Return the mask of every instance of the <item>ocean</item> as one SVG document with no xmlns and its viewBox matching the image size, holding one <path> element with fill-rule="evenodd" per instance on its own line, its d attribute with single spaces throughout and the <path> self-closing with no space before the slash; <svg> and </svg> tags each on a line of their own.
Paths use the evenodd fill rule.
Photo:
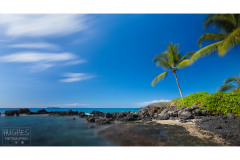
<svg viewBox="0 0 240 160">
<path fill-rule="evenodd" d="M 67 111 L 69 110 L 81 112 L 90 113 L 95 110 L 100 111 L 105 113 L 108 112 L 121 112 L 126 111 L 124 112 L 133 111 L 138 112 L 138 109 L 136 108 L 29 108 L 31 112 L 36 112 L 41 109 L 44 109 L 49 112 L 52 111 Z M 18 110 L 21 108 L 0 108 L 0 113 L 4 113 L 7 110 Z"/>
<path fill-rule="evenodd" d="M 114 146 L 115 144 L 104 139 L 95 133 L 100 128 L 106 126 L 98 126 L 94 123 L 90 123 L 86 122 L 85 118 L 80 118 L 77 116 L 59 116 L 37 115 L 28 115 L 12 116 L 6 117 L 2 115 L 0 118 L 0 127 L 1 131 L 0 142 L 0 146 Z M 95 110 L 103 112 L 139 111 L 134 108 L 30 108 L 31 111 L 35 112 L 40 109 L 45 109 L 48 111 L 67 111 L 70 109 L 74 111 L 89 113 Z M 1 108 L 0 112 L 3 113 L 7 110 L 16 110 L 19 108 Z M 75 120 L 72 119 L 75 118 Z"/>
</svg>

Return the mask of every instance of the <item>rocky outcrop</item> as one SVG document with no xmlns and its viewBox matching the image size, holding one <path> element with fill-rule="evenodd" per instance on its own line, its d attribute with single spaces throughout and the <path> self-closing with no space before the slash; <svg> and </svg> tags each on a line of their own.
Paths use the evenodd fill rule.
<svg viewBox="0 0 240 160">
<path fill-rule="evenodd" d="M 44 109 L 40 109 L 42 110 L 38 110 L 37 113 L 38 114 L 47 114 L 48 112 Z"/>
<path fill-rule="evenodd" d="M 95 117 L 98 116 L 96 117 L 100 117 L 104 116 L 104 113 L 99 111 L 91 111 L 93 112 L 89 113 Z"/>
<path fill-rule="evenodd" d="M 95 118 L 92 116 L 87 116 L 86 119 L 88 122 L 93 123 L 95 122 Z"/>
<path fill-rule="evenodd" d="M 16 110 L 9 110 L 5 112 L 6 117 L 7 116 L 12 116 L 16 115 L 17 116 L 21 114 L 46 114 L 58 116 L 78 116 L 81 118 L 86 118 L 87 121 L 91 123 L 95 123 L 99 125 L 111 124 L 112 122 L 117 121 L 135 121 L 139 120 L 144 121 L 152 121 L 153 119 L 158 120 L 178 120 L 181 122 L 186 122 L 192 119 L 197 119 L 211 115 L 211 114 L 207 112 L 207 111 L 196 105 L 194 105 L 190 107 L 183 106 L 182 108 L 177 108 L 174 104 L 168 105 L 165 103 L 155 103 L 157 104 L 150 105 L 146 107 L 139 109 L 139 112 L 130 111 L 128 112 L 122 112 L 104 113 L 96 110 L 91 112 L 90 114 L 86 114 L 83 112 L 74 111 L 70 110 L 66 111 L 60 111 L 48 112 L 44 109 L 42 109 L 36 112 L 31 112 L 28 108 Z M 233 119 L 236 117 L 230 113 L 225 116 L 228 118 Z"/>
<path fill-rule="evenodd" d="M 168 106 L 167 103 L 161 102 L 159 103 L 155 103 L 148 106 L 144 107 L 140 109 L 139 110 L 139 114 L 144 116 L 145 117 L 155 117 L 163 111 Z"/>
<path fill-rule="evenodd" d="M 4 115 L 5 113 L 5 116 L 19 116 L 21 114 L 31 114 L 31 111 L 27 108 L 22 109 L 22 108 L 18 110 L 9 110 L 5 111 Z"/>
<path fill-rule="evenodd" d="M 6 112 L 5 110 L 5 116 L 14 116 L 15 114 L 15 112 L 11 110 L 7 110 Z"/>
<path fill-rule="evenodd" d="M 21 109 L 17 110 L 19 111 L 19 114 L 30 114 L 32 112 L 27 108 L 23 108 L 25 109 Z"/>
<path fill-rule="evenodd" d="M 185 120 L 193 118 L 193 114 L 189 111 L 184 110 L 186 111 L 182 110 L 181 110 L 178 112 L 178 116 L 180 120 L 181 119 Z"/>
<path fill-rule="evenodd" d="M 96 124 L 101 125 L 107 124 L 111 124 L 111 122 L 112 120 L 108 118 L 100 118 L 96 120 Z"/>
<path fill-rule="evenodd" d="M 79 112 L 78 114 L 80 118 L 84 118 L 86 116 L 84 112 Z"/>
</svg>

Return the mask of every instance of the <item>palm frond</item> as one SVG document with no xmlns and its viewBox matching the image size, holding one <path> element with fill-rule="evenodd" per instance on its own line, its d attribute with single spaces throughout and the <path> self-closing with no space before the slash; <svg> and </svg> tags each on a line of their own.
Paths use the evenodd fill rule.
<svg viewBox="0 0 240 160">
<path fill-rule="evenodd" d="M 172 43 L 170 43 L 170 45 L 166 47 L 168 51 L 168 61 L 172 64 L 174 64 L 175 57 L 174 53 L 175 55 L 174 51 L 175 53 L 175 45 Z"/>
<path fill-rule="evenodd" d="M 193 64 L 193 61 L 190 59 L 186 59 L 184 60 L 177 65 L 177 67 L 184 68 Z"/>
<path fill-rule="evenodd" d="M 191 58 L 194 54 L 196 52 L 190 52 L 186 54 L 179 60 L 179 64 L 180 63 L 185 60 Z"/>
<path fill-rule="evenodd" d="M 202 43 L 205 41 L 217 41 L 222 40 L 227 37 L 227 34 L 223 33 L 206 33 L 204 34 L 199 38 L 198 42 L 199 46 L 202 46 Z"/>
<path fill-rule="evenodd" d="M 163 67 L 165 69 L 169 68 L 171 65 L 166 59 L 160 58 L 158 62 L 157 61 L 157 66 Z"/>
<path fill-rule="evenodd" d="M 153 62 L 155 62 L 161 59 L 162 58 L 168 59 L 167 58 L 167 54 L 169 53 L 166 52 L 161 53 L 157 54 L 157 55 L 153 60 Z"/>
<path fill-rule="evenodd" d="M 204 56 L 209 55 L 214 52 L 218 51 L 219 46 L 221 45 L 223 41 L 219 41 L 221 42 L 217 42 L 207 46 L 194 53 L 191 58 L 192 61 L 194 61 Z"/>
<path fill-rule="evenodd" d="M 180 60 L 179 57 L 179 44 L 176 44 L 174 47 L 174 63 L 175 65 L 180 62 L 178 61 Z"/>
<path fill-rule="evenodd" d="M 236 87 L 234 85 L 230 84 L 226 84 L 222 85 L 220 88 L 219 86 L 219 90 L 218 88 L 219 92 L 226 92 L 227 91 L 236 89 Z"/>
<path fill-rule="evenodd" d="M 214 26 L 219 28 L 220 29 L 221 29 L 228 33 L 233 31 L 234 28 L 236 28 L 236 20 L 231 16 L 233 15 L 227 14 L 214 14 L 209 16 L 208 15 L 207 19 L 206 19 L 204 24 L 205 28 L 209 27 L 210 25 L 214 25 Z"/>
<path fill-rule="evenodd" d="M 153 86 L 158 82 L 166 77 L 167 73 L 168 72 L 165 72 L 161 74 L 156 77 L 152 82 L 152 86 Z"/>
<path fill-rule="evenodd" d="M 226 79 L 224 83 L 226 84 L 231 82 L 235 82 L 240 84 L 240 76 L 238 77 L 231 77 Z"/>
<path fill-rule="evenodd" d="M 224 39 L 222 44 L 221 45 L 219 49 L 219 55 L 221 56 L 225 55 L 226 52 L 230 49 L 235 46 L 239 43 L 240 31 L 240 27 L 238 28 L 231 33 Z"/>
</svg>

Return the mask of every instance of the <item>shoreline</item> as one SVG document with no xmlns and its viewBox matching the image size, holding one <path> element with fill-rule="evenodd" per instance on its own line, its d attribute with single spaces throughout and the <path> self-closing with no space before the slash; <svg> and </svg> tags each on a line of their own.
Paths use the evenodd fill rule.
<svg viewBox="0 0 240 160">
<path fill-rule="evenodd" d="M 39 110 L 36 112 L 32 112 L 28 109 L 23 109 L 11 111 L 11 110 L 5 112 L 5 116 L 22 116 L 35 115 L 58 116 L 76 116 L 82 118 L 84 118 L 89 125 L 99 126 L 95 132 L 107 140 L 115 143 L 121 146 L 240 146 L 240 117 L 236 117 L 230 114 L 226 115 L 210 115 L 202 110 L 195 112 L 198 110 L 197 105 L 189 108 L 183 108 L 179 109 L 168 107 L 146 107 L 141 109 L 138 113 L 133 111 L 123 112 L 104 113 L 99 111 L 94 111 L 89 114 L 85 114 L 84 112 L 79 112 L 70 110 L 68 111 L 62 111 L 48 112 L 43 109 Z M 72 118 L 73 120 L 77 120 L 77 118 Z"/>
</svg>

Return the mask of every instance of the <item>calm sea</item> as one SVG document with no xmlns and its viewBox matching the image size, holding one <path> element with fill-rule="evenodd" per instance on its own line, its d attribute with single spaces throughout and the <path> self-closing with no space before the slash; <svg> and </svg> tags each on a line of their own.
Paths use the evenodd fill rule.
<svg viewBox="0 0 240 160">
<path fill-rule="evenodd" d="M 1 132 L 0 141 L 0 146 L 63 146 L 113 146 L 116 145 L 102 138 L 95 133 L 100 127 L 95 125 L 94 123 L 90 123 L 86 122 L 85 118 L 80 118 L 77 116 L 59 116 L 37 115 L 30 115 L 15 117 L 17 116 L 12 116 L 6 117 L 2 115 L 0 118 L 0 128 Z M 95 110 L 106 112 L 139 111 L 134 108 L 43 108 L 48 111 L 67 111 L 70 109 L 74 111 L 89 113 Z M 28 140 L 26 141 L 23 139 L 26 138 L 15 134 L 18 129 L 27 129 L 29 135 L 27 135 Z M 0 112 L 3 113 L 11 108 L 1 108 Z M 31 111 L 35 112 L 42 108 L 30 108 Z M 9 134 L 11 132 L 10 139 L 6 135 L 6 128 Z M 12 108 L 13 111 L 19 108 Z M 23 140 L 19 139 L 22 138 Z M 75 120 L 72 119 L 75 118 Z"/>
<path fill-rule="evenodd" d="M 41 109 L 44 109 L 49 112 L 52 111 L 67 111 L 69 110 L 81 112 L 90 113 L 95 110 L 100 111 L 105 113 L 108 112 L 121 112 L 126 111 L 124 112 L 133 111 L 138 112 L 138 109 L 136 108 L 28 108 L 33 112 L 35 112 Z M 17 110 L 21 108 L 0 108 L 0 113 L 4 113 L 7 110 Z"/>
</svg>

